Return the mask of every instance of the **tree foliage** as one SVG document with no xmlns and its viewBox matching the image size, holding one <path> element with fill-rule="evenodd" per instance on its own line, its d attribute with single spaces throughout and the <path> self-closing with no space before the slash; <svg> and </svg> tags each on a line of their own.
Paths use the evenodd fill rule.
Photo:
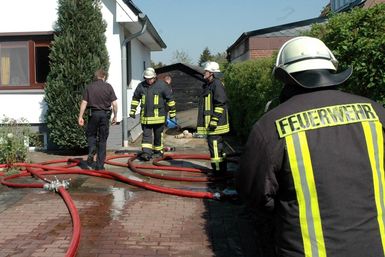
<svg viewBox="0 0 385 257">
<path fill-rule="evenodd" d="M 185 51 L 181 50 L 177 50 L 173 52 L 173 56 L 172 61 L 174 63 L 178 63 L 193 64 L 191 57 Z"/>
<path fill-rule="evenodd" d="M 327 46 L 331 49 L 339 62 L 340 71 L 350 66 L 353 67 L 353 74 L 346 85 L 342 89 L 346 91 L 365 96 L 375 100 L 385 105 L 385 72 L 384 68 L 385 52 L 385 4 L 378 4 L 369 9 L 357 8 L 348 13 L 337 14 L 331 17 L 326 24 L 320 25 L 314 25 L 309 35 L 317 37 L 324 41 Z"/>
<path fill-rule="evenodd" d="M 64 148 L 82 148 L 87 145 L 84 128 L 77 125 L 77 118 L 79 111 L 79 107 L 85 86 L 92 81 L 94 72 L 99 68 L 103 68 L 108 71 L 109 62 L 108 53 L 105 45 L 106 41 L 104 33 L 106 29 L 106 24 L 103 19 L 100 8 L 100 0 L 58 0 L 58 19 L 55 25 L 55 36 L 49 57 L 50 59 L 50 71 L 47 78 L 47 84 L 45 90 L 45 100 L 48 107 L 46 118 L 50 139 L 58 146 Z"/>
<path fill-rule="evenodd" d="M 213 61 L 213 56 L 212 56 L 210 51 L 208 47 L 206 47 L 203 51 L 201 55 L 200 56 L 199 63 L 198 61 L 199 66 L 202 66 L 202 64 L 208 61 Z"/>
<path fill-rule="evenodd" d="M 227 58 L 227 53 L 225 52 L 219 53 L 218 51 L 218 53 L 214 55 L 212 60 L 222 65 L 228 64 L 226 63 L 228 62 L 226 56 Z"/>
</svg>

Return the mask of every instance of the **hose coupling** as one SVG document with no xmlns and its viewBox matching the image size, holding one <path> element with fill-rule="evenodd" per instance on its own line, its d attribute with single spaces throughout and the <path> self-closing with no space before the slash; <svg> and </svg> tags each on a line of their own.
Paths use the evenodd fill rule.
<svg viewBox="0 0 385 257">
<path fill-rule="evenodd" d="M 220 192 L 217 192 L 213 193 L 213 199 L 216 200 L 220 200 L 221 198 L 221 193 Z"/>
<path fill-rule="evenodd" d="M 53 191 L 58 192 L 59 187 L 65 187 L 63 188 L 68 189 L 70 184 L 69 180 L 65 180 L 59 181 L 56 177 L 56 179 L 52 181 L 49 183 L 45 183 L 43 187 L 45 190 L 49 191 Z"/>
<path fill-rule="evenodd" d="M 218 200 L 236 200 L 238 198 L 238 194 L 236 190 L 235 189 L 231 189 L 227 188 L 219 192 L 215 192 L 213 195 L 213 199 Z"/>
</svg>

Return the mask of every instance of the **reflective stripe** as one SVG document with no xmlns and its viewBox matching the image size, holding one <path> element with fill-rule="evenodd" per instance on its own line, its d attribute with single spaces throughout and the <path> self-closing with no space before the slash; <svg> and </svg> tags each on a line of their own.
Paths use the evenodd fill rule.
<svg viewBox="0 0 385 257">
<path fill-rule="evenodd" d="M 320 108 L 314 109 L 292 114 L 275 121 L 280 138 L 282 138 L 293 133 L 325 127 L 343 125 L 367 121 L 373 121 L 378 120 L 378 116 L 370 103 L 355 103 L 351 104 L 348 104 L 332 106 L 327 106 Z"/>
<path fill-rule="evenodd" d="M 230 127 L 229 124 L 224 124 L 226 125 L 217 126 L 217 128 L 213 131 L 208 131 L 208 129 L 204 127 L 197 127 L 197 133 L 200 134 L 206 135 L 207 134 L 209 135 L 224 134 L 230 131 Z"/>
<path fill-rule="evenodd" d="M 132 100 L 131 105 L 138 106 L 139 105 L 139 101 L 135 100 Z"/>
<path fill-rule="evenodd" d="M 215 107 L 214 110 L 214 112 L 222 114 L 224 112 L 224 108 L 220 107 Z"/>
<path fill-rule="evenodd" d="M 385 220 L 384 213 L 385 209 L 385 205 L 384 200 L 385 200 L 384 191 L 385 180 L 384 179 L 384 166 L 383 162 L 384 158 L 384 154 L 383 143 L 384 145 L 382 130 L 382 125 L 379 121 L 371 122 L 366 121 L 362 123 L 366 141 L 368 153 L 372 170 L 374 189 L 375 202 L 377 211 L 377 219 L 379 226 L 379 228 L 384 255 L 385 255 L 385 227 L 384 229 Z"/>
<path fill-rule="evenodd" d="M 306 133 L 303 131 L 298 133 L 292 134 L 285 137 L 286 141 L 288 155 L 296 192 L 299 209 L 299 218 L 304 247 L 305 257 L 326 257 L 326 252 L 323 234 L 320 214 L 316 189 L 313 172 L 311 158 L 307 142 Z"/>
<path fill-rule="evenodd" d="M 154 95 L 154 106 L 158 106 L 159 102 L 159 95 Z M 159 109 L 154 107 L 154 116 L 157 117 L 159 116 Z"/>
<path fill-rule="evenodd" d="M 211 109 L 210 101 L 211 97 L 211 94 L 208 94 L 205 98 L 205 113 L 211 113 L 209 112 Z M 205 127 L 207 127 L 210 121 L 211 117 L 211 115 L 205 115 L 205 124 L 204 122 Z"/>
<path fill-rule="evenodd" d="M 175 106 L 176 102 L 175 104 L 175 101 L 171 101 L 167 102 L 167 105 L 170 107 Z"/>
<path fill-rule="evenodd" d="M 154 145 L 153 150 L 158 151 L 162 151 L 163 150 L 163 146 L 162 145 L 160 146 L 155 146 Z"/>
<path fill-rule="evenodd" d="M 214 158 L 211 158 L 211 163 L 215 165 L 215 170 L 220 170 L 219 163 L 219 159 L 218 146 L 218 142 L 217 140 L 213 140 L 213 146 Z"/>
<path fill-rule="evenodd" d="M 141 146 L 143 148 L 147 148 L 152 149 L 153 148 L 152 144 L 144 143 L 142 143 Z"/>
<path fill-rule="evenodd" d="M 142 115 L 141 119 L 141 123 L 144 124 L 157 124 L 164 123 L 166 121 L 165 116 L 153 117 L 143 117 Z"/>
<path fill-rule="evenodd" d="M 144 106 L 146 102 L 146 96 L 144 95 L 142 95 L 141 102 L 141 106 Z"/>
</svg>

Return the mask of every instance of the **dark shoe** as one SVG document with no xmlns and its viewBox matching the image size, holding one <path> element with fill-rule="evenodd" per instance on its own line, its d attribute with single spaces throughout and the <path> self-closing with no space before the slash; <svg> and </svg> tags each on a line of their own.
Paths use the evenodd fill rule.
<svg viewBox="0 0 385 257">
<path fill-rule="evenodd" d="M 103 166 L 99 167 L 96 167 L 95 170 L 105 170 L 105 167 Z"/>
<path fill-rule="evenodd" d="M 150 161 L 151 159 L 151 155 L 148 153 L 144 152 L 139 155 L 139 159 L 143 161 Z"/>
<path fill-rule="evenodd" d="M 94 163 L 90 163 L 87 161 L 81 160 L 78 165 L 80 165 L 78 166 L 82 169 L 90 170 L 93 170 L 95 167 Z"/>
<path fill-rule="evenodd" d="M 163 156 L 164 156 L 162 152 L 158 151 L 154 151 L 154 154 L 151 156 L 155 159 L 163 158 Z"/>
<path fill-rule="evenodd" d="M 87 163 L 92 164 L 94 161 L 94 157 L 92 156 L 88 156 L 87 159 Z"/>
</svg>

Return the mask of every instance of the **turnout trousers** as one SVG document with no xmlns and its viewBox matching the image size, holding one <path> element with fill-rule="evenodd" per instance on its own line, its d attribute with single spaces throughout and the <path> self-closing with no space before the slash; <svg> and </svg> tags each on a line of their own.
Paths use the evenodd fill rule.
<svg viewBox="0 0 385 257">
<path fill-rule="evenodd" d="M 164 123 L 160 123 L 162 124 L 142 124 L 143 135 L 142 142 L 142 151 L 146 153 L 152 154 L 154 149 L 155 154 L 156 153 L 163 153 L 163 139 Z"/>
<path fill-rule="evenodd" d="M 223 151 L 224 149 L 223 139 L 222 135 L 208 135 L 207 138 L 211 161 L 211 165 L 215 176 L 216 175 L 226 172 L 227 168 L 227 163 L 225 159 L 225 155 Z"/>
</svg>

